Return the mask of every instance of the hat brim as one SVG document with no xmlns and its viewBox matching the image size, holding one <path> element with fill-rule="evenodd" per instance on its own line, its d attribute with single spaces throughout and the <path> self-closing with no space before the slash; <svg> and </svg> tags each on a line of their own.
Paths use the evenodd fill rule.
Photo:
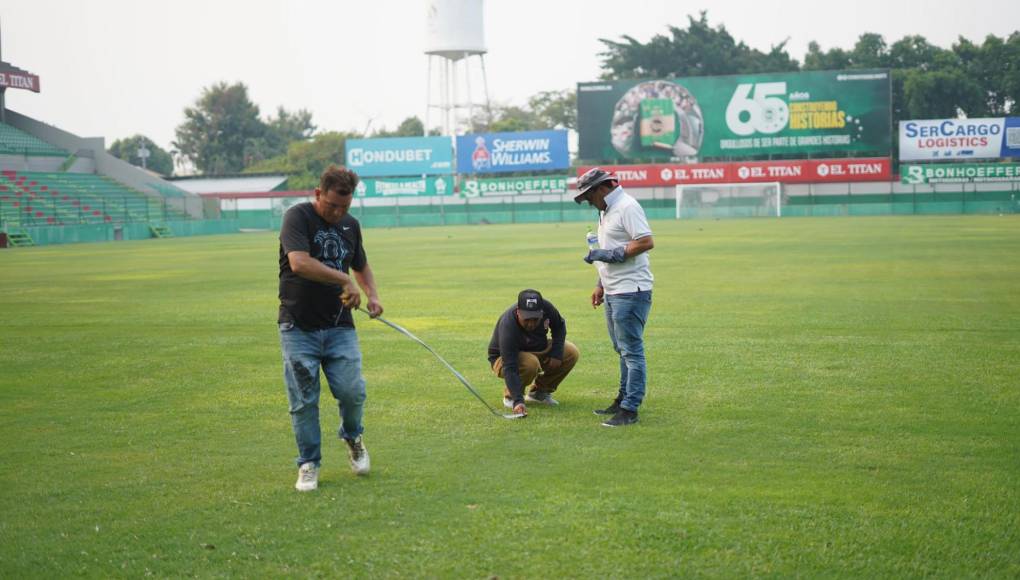
<svg viewBox="0 0 1020 580">
<path fill-rule="evenodd" d="M 518 313 L 522 319 L 536 319 L 544 317 L 544 311 L 540 310 L 536 311 L 529 311 L 518 309 Z"/>
<path fill-rule="evenodd" d="M 586 192 L 580 193 L 573 198 L 573 199 L 575 203 L 580 205 L 583 201 L 585 201 L 587 194 L 588 196 L 588 191 L 584 191 Z"/>
</svg>

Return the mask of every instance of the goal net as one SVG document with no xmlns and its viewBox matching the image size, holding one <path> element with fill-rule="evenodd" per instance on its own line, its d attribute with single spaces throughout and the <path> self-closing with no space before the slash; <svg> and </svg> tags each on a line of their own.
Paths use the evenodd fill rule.
<svg viewBox="0 0 1020 580">
<path fill-rule="evenodd" d="M 701 185 L 676 185 L 676 219 L 748 217 L 781 217 L 782 187 L 778 181 L 766 183 L 736 183 Z"/>
</svg>

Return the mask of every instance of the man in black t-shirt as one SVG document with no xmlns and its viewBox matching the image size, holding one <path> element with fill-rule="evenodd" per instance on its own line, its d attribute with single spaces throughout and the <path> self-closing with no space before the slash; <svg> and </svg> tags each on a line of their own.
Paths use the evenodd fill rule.
<svg viewBox="0 0 1020 580">
<path fill-rule="evenodd" d="M 544 299 L 538 291 L 527 288 L 519 294 L 517 304 L 506 310 L 497 321 L 488 349 L 488 359 L 494 373 L 504 379 L 504 405 L 517 414 L 527 415 L 525 401 L 548 405 L 559 405 L 552 395 L 573 368 L 579 357 L 579 351 L 575 345 L 566 340 L 566 322 L 552 303 Z M 524 389 L 533 382 L 530 390 L 525 396 Z M 551 330 L 551 340 L 546 336 Z"/>
<path fill-rule="evenodd" d="M 367 474 L 370 467 L 369 456 L 362 440 L 362 417 L 366 391 L 361 369 L 361 355 L 351 311 L 361 306 L 360 286 L 367 296 L 366 310 L 372 318 L 383 312 L 365 251 L 359 222 L 348 213 L 359 178 L 353 171 L 332 166 L 323 173 L 313 201 L 296 204 L 285 213 L 280 233 L 279 266 L 279 328 L 283 357 L 285 382 L 293 428 L 297 444 L 299 473 L 295 487 L 302 492 L 316 489 L 321 458 L 321 434 L 319 421 L 320 367 L 325 374 L 332 395 L 338 402 L 342 423 L 339 435 L 347 443 L 352 470 L 358 475 Z"/>
</svg>

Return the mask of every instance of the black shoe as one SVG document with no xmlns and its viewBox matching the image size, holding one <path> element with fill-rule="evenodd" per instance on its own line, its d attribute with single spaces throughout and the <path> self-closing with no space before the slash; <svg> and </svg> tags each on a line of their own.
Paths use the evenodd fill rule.
<svg viewBox="0 0 1020 580">
<path fill-rule="evenodd" d="M 620 411 L 620 407 L 621 399 L 617 399 L 612 402 L 610 406 L 604 409 L 598 409 L 593 411 L 594 414 L 599 415 L 615 415 Z"/>
<path fill-rule="evenodd" d="M 638 415 L 636 411 L 631 411 L 621 407 L 618 412 L 611 418 L 602 423 L 603 426 L 612 427 L 624 426 L 634 424 L 638 422 Z"/>
</svg>

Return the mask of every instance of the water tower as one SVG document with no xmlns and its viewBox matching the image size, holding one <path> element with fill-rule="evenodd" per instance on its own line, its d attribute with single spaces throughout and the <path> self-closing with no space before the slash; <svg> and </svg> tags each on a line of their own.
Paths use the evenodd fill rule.
<svg viewBox="0 0 1020 580">
<path fill-rule="evenodd" d="M 430 129 L 430 119 L 433 109 L 438 109 L 442 134 L 454 136 L 463 123 L 469 124 L 477 109 L 489 112 L 489 100 L 484 58 L 486 52 L 483 28 L 483 0 L 427 0 L 427 31 L 425 52 L 428 58 L 427 102 L 425 120 L 426 134 Z M 433 76 L 434 63 L 438 76 L 438 103 L 434 101 Z M 472 89 L 472 76 L 477 87 L 480 72 L 482 98 L 476 97 Z M 471 57 L 477 57 L 478 67 L 472 72 Z"/>
</svg>

